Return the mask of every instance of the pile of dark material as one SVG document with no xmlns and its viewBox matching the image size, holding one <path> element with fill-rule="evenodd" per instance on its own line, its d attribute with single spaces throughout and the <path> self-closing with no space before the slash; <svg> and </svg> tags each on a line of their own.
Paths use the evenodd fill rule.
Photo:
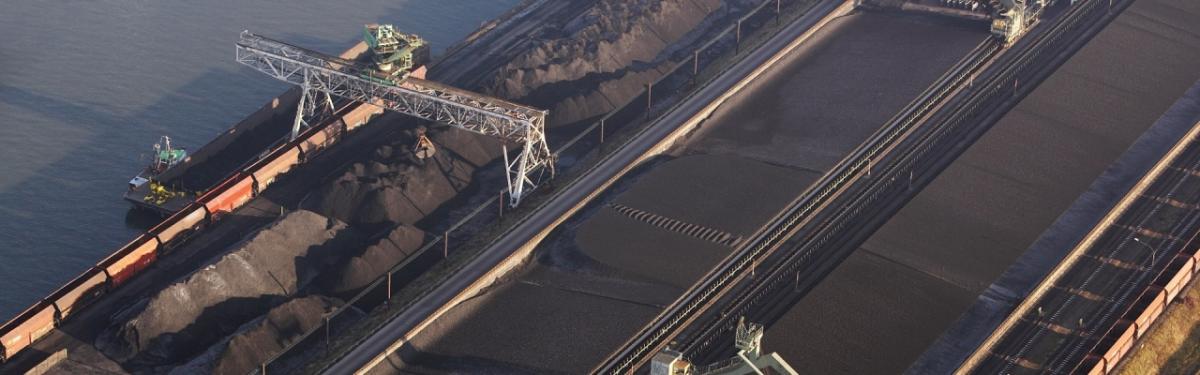
<svg viewBox="0 0 1200 375">
<path fill-rule="evenodd" d="M 394 266 L 407 258 L 419 249 L 425 242 L 426 233 L 412 226 L 401 224 L 396 226 L 383 237 L 360 253 L 351 257 L 336 266 L 336 270 L 325 275 L 318 281 L 321 290 L 329 295 L 344 298 L 348 298 L 380 277 Z"/>
<path fill-rule="evenodd" d="M 342 223 L 308 211 L 298 211 L 289 214 L 244 241 L 233 250 L 215 262 L 157 293 L 138 307 L 122 314 L 132 316 L 125 323 L 112 328 L 102 339 L 102 348 L 111 358 L 140 366 L 152 366 L 174 363 L 187 359 L 237 329 L 241 325 L 260 316 L 298 292 L 311 282 L 342 249 L 358 246 L 362 240 L 356 232 Z"/>
<path fill-rule="evenodd" d="M 491 194 L 503 183 L 495 169 L 502 147 L 498 139 L 440 125 L 427 131 L 437 150 L 431 158 L 415 158 L 416 129 L 404 132 L 314 190 L 300 205 L 303 210 L 291 213 L 231 249 L 226 255 L 115 317 L 116 323 L 95 344 L 129 370 L 159 372 L 173 368 L 178 372 L 242 373 L 253 369 L 317 325 L 331 311 L 419 249 L 428 238 L 422 227 L 450 206 L 478 194 Z M 540 23 L 536 37 L 520 36 L 525 45 L 506 54 L 517 58 L 483 76 L 502 77 L 483 88 L 469 87 L 552 110 L 554 126 L 600 114 L 638 94 L 644 82 L 661 76 L 676 45 L 684 44 L 713 13 L 723 8 L 720 0 L 593 0 L 589 4 L 573 3 L 574 16 L 556 20 L 528 19 L 519 22 Z M 415 122 L 401 122 L 387 126 L 415 126 Z M 544 7 L 563 7 L 563 3 L 552 2 Z"/>
<path fill-rule="evenodd" d="M 700 23 L 723 6 L 719 0 L 648 0 L 634 1 L 600 0 L 571 20 L 558 24 L 551 23 L 539 29 L 540 37 L 494 74 L 498 78 L 484 90 L 496 96 L 551 108 L 551 126 L 575 121 L 604 113 L 640 93 L 642 84 L 659 77 L 669 66 L 668 56 L 675 43 L 687 38 Z M 416 139 L 411 133 L 377 150 L 369 160 L 355 164 L 339 178 L 321 188 L 306 201 L 304 207 L 354 225 L 380 228 L 398 224 L 416 224 L 473 183 L 474 171 L 500 157 L 500 145 L 495 139 L 452 128 L 439 127 L 431 130 L 431 137 L 439 149 L 434 158 L 418 161 L 411 152 Z"/>
<path fill-rule="evenodd" d="M 211 369 L 211 373 L 238 375 L 249 373 L 259 368 L 260 364 L 298 339 L 304 334 L 322 322 L 323 318 L 337 307 L 341 302 L 328 298 L 315 295 L 294 299 L 274 308 L 264 317 L 252 323 L 248 329 L 235 335 L 229 342 Z"/>
<path fill-rule="evenodd" d="M 605 113 L 640 93 L 646 83 L 657 79 L 671 67 L 669 55 L 711 14 L 722 8 L 721 0 L 600 0 L 585 12 L 562 24 L 541 29 L 528 49 L 499 70 L 489 88 L 494 95 L 546 106 L 551 110 L 551 125 L 566 124 Z"/>
<path fill-rule="evenodd" d="M 499 142 L 489 137 L 452 128 L 439 128 L 430 131 L 429 136 L 438 149 L 429 159 L 418 160 L 412 153 L 416 137 L 409 134 L 375 150 L 369 160 L 354 164 L 339 177 L 312 194 L 305 202 L 305 207 L 325 215 L 358 226 L 381 228 L 397 224 L 415 224 L 472 184 L 474 172 L 500 155 Z"/>
</svg>

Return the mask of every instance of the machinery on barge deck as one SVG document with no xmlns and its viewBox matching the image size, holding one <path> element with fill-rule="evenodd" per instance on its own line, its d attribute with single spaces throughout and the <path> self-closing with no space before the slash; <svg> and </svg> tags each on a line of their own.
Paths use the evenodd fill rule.
<svg viewBox="0 0 1200 375">
<path fill-rule="evenodd" d="M 186 159 L 187 153 L 185 149 L 181 148 L 174 148 L 171 144 L 171 139 L 167 136 L 162 136 L 159 141 L 153 146 L 153 150 L 151 163 L 147 166 L 136 176 L 129 181 L 129 189 L 132 190 L 145 184 L 152 181 L 155 177 Z"/>
<path fill-rule="evenodd" d="M 1006 45 L 1010 45 L 1019 39 L 1039 20 L 1044 9 L 1053 4 L 1055 0 L 855 0 L 856 7 L 883 9 L 896 9 L 908 12 L 932 14 L 988 23 L 992 34 L 1003 41 Z"/>
</svg>

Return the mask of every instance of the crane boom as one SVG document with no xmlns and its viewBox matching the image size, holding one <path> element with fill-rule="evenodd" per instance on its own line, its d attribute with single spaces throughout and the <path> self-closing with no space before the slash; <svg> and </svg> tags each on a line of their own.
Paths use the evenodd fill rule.
<svg viewBox="0 0 1200 375">
<path fill-rule="evenodd" d="M 406 77 L 395 80 L 363 64 L 295 46 L 244 31 L 236 45 L 236 61 L 283 81 L 299 85 L 303 90 L 294 134 L 298 129 L 302 117 L 312 116 L 319 104 L 315 99 L 318 92 L 360 102 L 378 105 L 386 109 L 416 117 L 446 124 L 470 131 L 498 138 L 503 140 L 505 165 L 508 170 L 508 188 L 511 205 L 516 206 L 525 193 L 540 180 L 533 175 L 545 172 L 553 173 L 553 159 L 546 142 L 544 130 L 546 111 L 415 77 Z M 514 160 L 510 160 L 507 150 L 508 143 L 522 144 L 522 153 Z"/>
</svg>

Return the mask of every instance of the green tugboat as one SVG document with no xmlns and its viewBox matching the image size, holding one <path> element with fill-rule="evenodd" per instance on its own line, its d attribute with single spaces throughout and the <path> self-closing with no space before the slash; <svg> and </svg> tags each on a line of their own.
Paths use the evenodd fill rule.
<svg viewBox="0 0 1200 375">
<path fill-rule="evenodd" d="M 186 150 L 182 148 L 174 148 L 169 137 L 163 135 L 158 143 L 153 146 L 152 161 L 144 170 L 135 177 L 129 181 L 129 189 L 134 190 L 142 185 L 153 181 L 155 177 L 170 168 L 183 161 L 187 156 Z"/>
<path fill-rule="evenodd" d="M 129 192 L 134 191 L 143 185 L 149 184 L 149 193 L 142 198 L 146 203 L 161 205 L 167 200 L 181 194 L 169 190 L 156 181 L 156 177 L 169 169 L 182 162 L 187 158 L 188 154 L 185 149 L 172 147 L 169 136 L 164 136 L 153 146 L 152 161 L 143 171 L 129 181 Z"/>
</svg>

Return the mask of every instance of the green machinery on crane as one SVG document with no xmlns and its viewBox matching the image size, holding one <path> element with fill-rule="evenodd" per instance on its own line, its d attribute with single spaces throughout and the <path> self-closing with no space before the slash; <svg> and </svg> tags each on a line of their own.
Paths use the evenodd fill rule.
<svg viewBox="0 0 1200 375">
<path fill-rule="evenodd" d="M 429 45 L 425 40 L 414 34 L 405 34 L 397 31 L 392 24 L 369 24 L 364 27 L 364 39 L 372 53 L 372 58 L 378 72 L 388 75 L 395 79 L 402 79 L 415 69 L 427 63 L 430 58 Z"/>
</svg>

